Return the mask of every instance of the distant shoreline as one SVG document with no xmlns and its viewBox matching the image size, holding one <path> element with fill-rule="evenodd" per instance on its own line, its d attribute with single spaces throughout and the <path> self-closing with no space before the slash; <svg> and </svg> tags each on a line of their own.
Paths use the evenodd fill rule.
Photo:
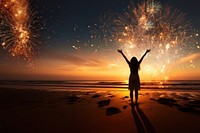
<svg viewBox="0 0 200 133">
<path fill-rule="evenodd" d="M 74 89 L 78 88 L 85 89 L 92 89 L 90 88 L 97 89 L 126 89 L 128 88 L 128 84 L 126 82 L 122 81 L 112 81 L 104 80 L 106 81 L 96 80 L 62 80 L 64 81 L 58 80 L 33 80 L 0 80 L 0 88 L 2 87 L 6 87 L 8 88 L 12 86 L 13 87 L 24 87 L 35 88 L 37 87 L 46 88 L 57 89 L 55 88 L 62 89 L 68 89 L 66 88 Z M 163 90 L 161 89 L 168 90 L 200 90 L 200 80 L 172 80 L 166 81 L 160 80 L 162 81 L 141 81 L 141 89 L 148 89 Z"/>
</svg>

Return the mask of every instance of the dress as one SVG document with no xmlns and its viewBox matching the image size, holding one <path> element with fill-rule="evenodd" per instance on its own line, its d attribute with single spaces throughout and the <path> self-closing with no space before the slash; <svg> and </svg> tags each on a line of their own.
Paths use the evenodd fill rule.
<svg viewBox="0 0 200 133">
<path fill-rule="evenodd" d="M 140 82 L 139 75 L 137 74 L 130 74 L 129 81 L 129 90 L 139 89 L 138 90 L 140 89 Z"/>
<path fill-rule="evenodd" d="M 138 73 L 138 68 L 136 68 L 131 65 L 129 65 L 131 73 L 130 72 L 129 81 L 129 90 L 134 90 L 135 89 L 139 90 L 140 88 L 140 79 Z"/>
</svg>

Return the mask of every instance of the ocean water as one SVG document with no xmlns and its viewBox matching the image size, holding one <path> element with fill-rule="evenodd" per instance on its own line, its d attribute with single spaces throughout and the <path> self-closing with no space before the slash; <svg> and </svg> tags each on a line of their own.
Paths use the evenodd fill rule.
<svg viewBox="0 0 200 133">
<path fill-rule="evenodd" d="M 80 89 L 78 90 L 85 89 L 118 89 L 118 90 L 122 89 L 127 89 L 128 87 L 128 83 L 124 81 L 118 81 L 104 80 L 106 81 L 100 80 L 56 80 L 58 81 L 52 80 L 53 81 L 47 80 L 3 80 L 1 81 L 0 82 L 0 88 L 8 88 L 23 89 L 27 88 L 28 89 L 39 89 L 52 90 L 56 89 L 65 90 L 73 90 Z M 141 89 L 150 89 L 169 90 L 193 90 L 200 91 L 200 80 L 170 80 L 166 81 L 141 81 Z"/>
</svg>

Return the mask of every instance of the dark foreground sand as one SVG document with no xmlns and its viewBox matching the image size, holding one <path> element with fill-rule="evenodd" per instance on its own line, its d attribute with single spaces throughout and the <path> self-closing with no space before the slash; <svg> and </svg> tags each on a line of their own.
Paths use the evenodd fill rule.
<svg viewBox="0 0 200 133">
<path fill-rule="evenodd" d="M 41 90 L 19 89 L 6 89 L 0 88 L 0 133 L 134 133 L 138 132 L 141 133 L 145 132 L 170 133 L 200 133 L 200 94 L 197 92 L 193 93 L 189 92 L 179 92 L 144 90 L 140 91 L 139 99 L 140 103 L 138 107 L 128 105 L 130 103 L 127 90 L 121 91 L 117 90 L 103 91 L 47 91 Z"/>
</svg>

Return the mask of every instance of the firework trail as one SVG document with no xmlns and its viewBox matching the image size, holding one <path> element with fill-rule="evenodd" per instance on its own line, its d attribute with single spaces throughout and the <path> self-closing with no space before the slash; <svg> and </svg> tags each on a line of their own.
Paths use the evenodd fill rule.
<svg viewBox="0 0 200 133">
<path fill-rule="evenodd" d="M 37 37 L 37 36 L 33 31 L 33 23 L 32 19 L 34 15 L 35 14 L 31 12 L 29 8 L 29 4 L 27 0 L 0 0 L 0 38 L 2 41 L 2 45 L 4 49 L 8 49 L 9 53 L 14 57 L 19 57 L 30 63 L 35 54 L 35 46 L 34 41 Z"/>
</svg>

